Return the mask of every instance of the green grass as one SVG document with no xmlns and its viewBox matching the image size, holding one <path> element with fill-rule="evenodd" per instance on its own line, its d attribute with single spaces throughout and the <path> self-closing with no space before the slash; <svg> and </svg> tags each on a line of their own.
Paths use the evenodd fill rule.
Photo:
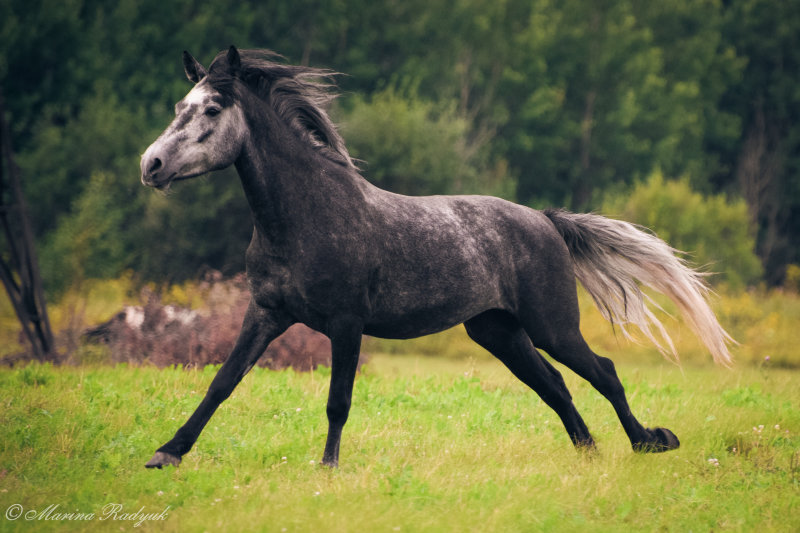
<svg viewBox="0 0 800 533">
<path fill-rule="evenodd" d="M 797 531 L 800 527 L 800 396 L 796 371 L 762 366 L 729 370 L 664 364 L 619 365 L 632 407 L 642 422 L 669 427 L 682 439 L 681 449 L 664 454 L 634 455 L 609 403 L 568 370 L 563 372 L 577 405 L 599 443 L 597 454 L 576 453 L 556 415 L 496 362 L 377 355 L 357 379 L 353 409 L 342 442 L 341 468 L 332 472 L 319 466 L 326 431 L 325 408 L 329 370 L 304 374 L 255 368 L 217 413 L 181 466 L 153 472 L 142 467 L 158 446 L 168 439 L 196 406 L 215 371 L 96 366 L 55 368 L 38 365 L 0 371 L 0 530 L 5 531 L 346 531 Z M 39 513 L 56 504 L 60 513 L 96 513 L 94 521 L 9 520 L 4 516 L 14 503 Z M 120 504 L 124 512 L 165 513 L 166 521 L 100 521 L 101 511 L 106 504 Z"/>
</svg>

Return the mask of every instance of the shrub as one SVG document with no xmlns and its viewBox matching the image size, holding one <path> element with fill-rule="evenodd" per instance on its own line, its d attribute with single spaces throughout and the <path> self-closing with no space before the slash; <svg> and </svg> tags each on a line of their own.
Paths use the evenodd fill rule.
<svg viewBox="0 0 800 533">
<path fill-rule="evenodd" d="M 128 225 L 135 225 L 135 213 L 141 201 L 136 189 L 126 184 L 121 184 L 115 175 L 98 171 L 92 175 L 84 191 L 75 197 L 70 214 L 62 217 L 57 228 L 48 234 L 40 250 L 40 265 L 44 281 L 50 295 L 60 295 L 72 285 L 86 279 L 98 279 L 118 277 L 131 259 L 131 251 L 123 237 Z"/>
<path fill-rule="evenodd" d="M 728 200 L 723 195 L 705 196 L 692 190 L 687 180 L 665 180 L 660 172 L 654 172 L 646 182 L 637 184 L 630 192 L 607 196 L 602 208 L 604 213 L 648 227 L 675 248 L 687 252 L 692 262 L 698 264 L 715 273 L 715 278 L 728 284 L 734 289 L 756 283 L 762 274 L 760 261 L 754 252 L 755 242 L 751 229 L 746 205 L 743 200 Z"/>
<path fill-rule="evenodd" d="M 486 138 L 476 141 L 469 139 L 470 121 L 460 115 L 453 106 L 432 103 L 413 95 L 405 96 L 390 88 L 374 94 L 370 98 L 356 97 L 348 110 L 339 110 L 343 135 L 353 156 L 361 161 L 362 172 L 367 179 L 379 186 L 395 192 L 409 195 L 468 193 L 481 192 L 506 196 L 512 194 L 513 181 L 506 179 L 504 167 L 488 171 L 483 157 Z"/>
<path fill-rule="evenodd" d="M 148 290 L 143 291 L 144 304 L 126 306 L 107 321 L 86 330 L 84 337 L 89 346 L 78 351 L 75 359 L 83 363 L 87 356 L 92 362 L 97 360 L 97 355 L 90 345 L 106 346 L 109 361 L 116 362 L 149 363 L 159 367 L 177 365 L 192 367 L 219 364 L 226 360 L 236 341 L 249 300 L 249 295 L 243 275 L 224 282 L 217 272 L 212 272 L 193 290 L 202 294 L 207 307 L 199 310 L 172 304 L 164 304 L 160 296 Z M 331 347 L 327 337 L 301 324 L 296 324 L 272 343 L 256 364 L 274 369 L 292 368 L 302 371 L 312 370 L 321 365 L 330 366 Z M 168 292 L 168 298 L 178 293 L 183 297 L 191 299 L 185 287 Z"/>
<path fill-rule="evenodd" d="M 800 265 L 792 264 L 787 266 L 784 284 L 785 288 L 796 293 L 800 293 Z"/>
</svg>

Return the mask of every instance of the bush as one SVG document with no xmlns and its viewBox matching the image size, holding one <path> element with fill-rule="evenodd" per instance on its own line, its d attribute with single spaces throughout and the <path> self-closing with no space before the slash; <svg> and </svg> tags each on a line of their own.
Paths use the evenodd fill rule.
<svg viewBox="0 0 800 533">
<path fill-rule="evenodd" d="M 209 268 L 220 270 L 229 276 L 244 269 L 244 253 L 252 235 L 251 216 L 238 179 L 233 171 L 225 171 L 177 185 L 170 196 L 143 187 L 135 173 L 137 166 L 131 165 L 134 176 L 100 172 L 93 173 L 84 191 L 75 198 L 70 212 L 62 217 L 57 227 L 46 235 L 40 248 L 40 267 L 49 296 L 59 296 L 71 286 L 89 279 L 111 279 L 119 277 L 125 270 L 133 270 L 141 280 L 165 283 L 197 278 L 198 271 Z"/>
<path fill-rule="evenodd" d="M 75 198 L 71 212 L 62 218 L 57 228 L 48 234 L 40 249 L 40 268 L 49 296 L 59 295 L 72 285 L 86 279 L 108 279 L 118 277 L 131 262 L 133 252 L 125 238 L 128 226 L 139 227 L 137 214 L 141 212 L 141 195 L 137 194 L 139 188 L 134 180 L 132 185 L 120 180 L 115 175 L 102 172 L 98 172 L 92 175 L 84 191 Z"/>
<path fill-rule="evenodd" d="M 787 266 L 785 277 L 784 286 L 788 290 L 796 293 L 800 293 L 800 265 L 791 264 Z"/>
<path fill-rule="evenodd" d="M 224 282 L 220 274 L 212 271 L 194 292 L 202 292 L 206 307 L 198 310 L 172 304 L 164 304 L 159 296 L 147 289 L 143 293 L 144 305 L 126 306 L 109 320 L 85 331 L 85 339 L 90 346 L 78 351 L 78 362 L 84 362 L 85 356 L 96 359 L 96 352 L 90 345 L 99 345 L 107 347 L 109 359 L 113 362 L 149 363 L 159 367 L 177 365 L 192 367 L 219 364 L 226 360 L 236 341 L 250 298 L 243 275 Z M 301 324 L 295 324 L 269 346 L 257 364 L 274 369 L 293 368 L 300 371 L 312 370 L 321 365 L 330 366 L 331 348 L 329 338 Z"/>
<path fill-rule="evenodd" d="M 110 363 L 150 364 L 159 367 L 173 366 L 196 367 L 220 364 L 227 359 L 237 339 L 250 298 L 244 274 L 225 280 L 219 271 L 209 270 L 201 280 L 174 285 L 163 291 L 156 291 L 152 284 L 138 290 L 130 274 L 114 280 L 89 280 L 80 289 L 73 287 L 49 307 L 56 338 L 59 363 L 88 365 Z M 331 344 L 327 337 L 301 324 L 295 324 L 271 343 L 257 364 L 273 369 L 293 368 L 298 371 L 307 371 L 331 364 Z M 4 320 L 0 322 L 0 365 L 16 366 L 31 360 L 32 355 L 19 340 L 18 323 Z M 10 309 L 10 302 L 0 294 L 0 311 Z M 366 360 L 364 353 L 359 364 Z"/>
<path fill-rule="evenodd" d="M 377 93 L 368 99 L 358 96 L 348 110 L 340 111 L 343 136 L 353 157 L 363 161 L 361 165 L 363 175 L 378 186 L 399 193 L 412 195 L 486 192 L 508 196 L 509 179 L 503 183 L 502 168 L 490 176 L 488 172 L 480 173 L 483 166 L 480 147 L 469 142 L 470 122 L 456 112 L 453 106 L 437 104 L 422 100 L 415 96 L 402 96 L 392 88 Z"/>
<path fill-rule="evenodd" d="M 742 199 L 729 201 L 722 195 L 704 196 L 692 190 L 687 180 L 665 180 L 660 172 L 654 172 L 646 183 L 640 183 L 627 193 L 606 196 L 602 210 L 606 214 L 648 227 L 672 246 L 687 253 L 694 264 L 698 264 L 715 273 L 715 278 L 728 284 L 734 289 L 757 283 L 762 273 L 762 267 L 754 251 L 755 241 L 751 228 L 746 204 Z"/>
</svg>

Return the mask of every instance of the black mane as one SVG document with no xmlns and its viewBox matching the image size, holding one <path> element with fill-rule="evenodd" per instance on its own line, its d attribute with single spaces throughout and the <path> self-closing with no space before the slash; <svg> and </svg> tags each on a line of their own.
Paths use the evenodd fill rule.
<svg viewBox="0 0 800 533">
<path fill-rule="evenodd" d="M 241 61 L 238 77 L 263 101 L 271 106 L 279 117 L 300 137 L 331 161 L 349 168 L 356 168 L 339 133 L 327 113 L 328 106 L 338 96 L 333 81 L 337 73 L 331 70 L 277 63 L 272 59 L 284 59 L 280 55 L 268 50 L 239 50 Z M 230 73 L 225 51 L 216 56 L 209 69 L 209 83 L 223 95 L 233 97 L 234 78 Z"/>
</svg>

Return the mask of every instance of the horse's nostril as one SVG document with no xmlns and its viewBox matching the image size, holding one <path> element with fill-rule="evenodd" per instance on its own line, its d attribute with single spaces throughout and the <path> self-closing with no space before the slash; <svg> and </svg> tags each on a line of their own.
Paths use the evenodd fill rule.
<svg viewBox="0 0 800 533">
<path fill-rule="evenodd" d="M 162 167 L 162 162 L 159 158 L 155 158 L 150 166 L 148 170 L 148 173 L 152 174 L 154 173 Z"/>
</svg>

